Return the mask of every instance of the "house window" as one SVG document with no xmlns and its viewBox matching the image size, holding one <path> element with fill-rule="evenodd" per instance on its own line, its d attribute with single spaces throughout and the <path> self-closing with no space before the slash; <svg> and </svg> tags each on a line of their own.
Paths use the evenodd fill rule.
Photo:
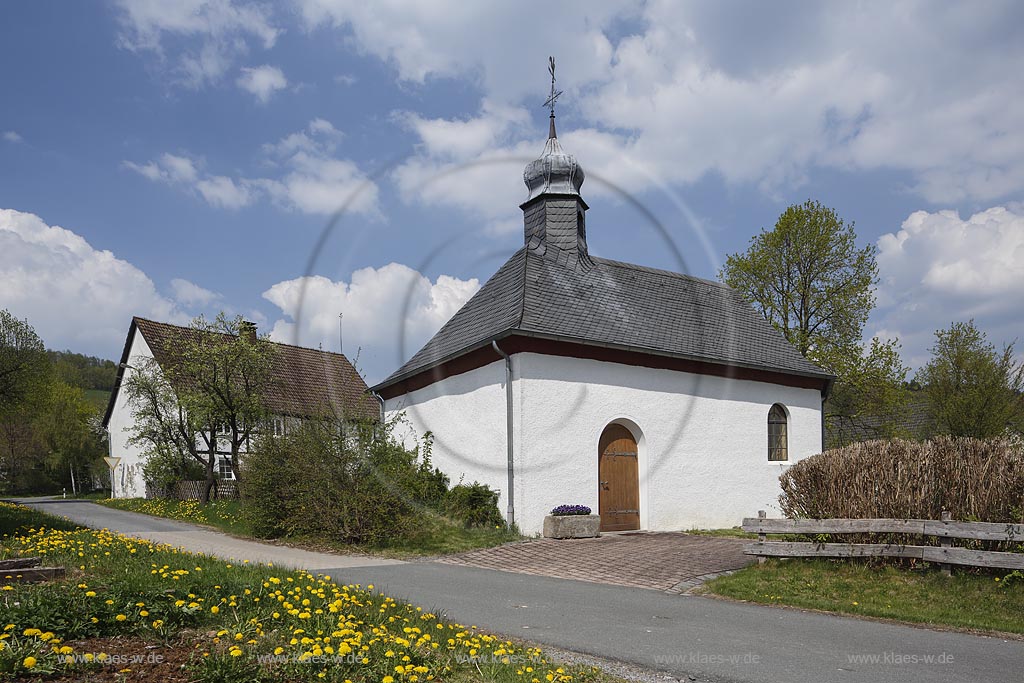
<svg viewBox="0 0 1024 683">
<path fill-rule="evenodd" d="M 234 480 L 234 474 L 231 467 L 231 461 L 230 457 L 218 457 L 218 474 L 221 479 L 228 480 Z"/>
<path fill-rule="evenodd" d="M 788 418 L 784 407 L 780 404 L 774 404 L 768 414 L 768 461 L 788 461 Z"/>
<path fill-rule="evenodd" d="M 284 422 L 283 418 L 273 418 L 271 421 L 271 434 L 274 436 L 283 436 L 285 432 L 284 426 Z"/>
</svg>

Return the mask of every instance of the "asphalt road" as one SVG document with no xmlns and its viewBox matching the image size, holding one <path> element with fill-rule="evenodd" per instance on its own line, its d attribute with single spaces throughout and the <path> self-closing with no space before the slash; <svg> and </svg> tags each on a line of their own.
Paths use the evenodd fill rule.
<svg viewBox="0 0 1024 683">
<path fill-rule="evenodd" d="M 315 568 L 345 583 L 373 584 L 377 590 L 442 613 L 461 623 L 571 651 L 580 652 L 700 680 L 769 683 L 889 683 L 1015 682 L 1024 680 L 1024 641 L 991 638 L 696 597 L 419 561 L 385 566 L 340 566 Z M 48 503 L 39 507 L 84 522 L 136 535 L 183 524 L 104 508 L 87 503 Z"/>
</svg>

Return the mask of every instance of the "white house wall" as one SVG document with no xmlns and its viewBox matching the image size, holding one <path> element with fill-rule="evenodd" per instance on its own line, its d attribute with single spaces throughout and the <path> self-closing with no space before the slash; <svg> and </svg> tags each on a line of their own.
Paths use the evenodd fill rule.
<svg viewBox="0 0 1024 683">
<path fill-rule="evenodd" d="M 119 390 L 117 394 L 108 425 L 108 430 L 110 445 L 110 455 L 122 458 L 114 474 L 115 481 L 114 495 L 120 498 L 143 497 L 145 493 L 145 486 L 142 471 L 142 449 L 138 446 L 127 443 L 132 435 L 130 430 L 134 423 L 131 407 L 124 392 Z M 136 328 L 131 343 L 128 361 L 129 365 L 139 366 L 145 358 L 153 358 L 152 351 L 140 331 Z M 123 370 L 124 377 L 135 370 L 127 368 Z"/>
<path fill-rule="evenodd" d="M 611 422 L 623 423 L 638 437 L 641 529 L 653 530 L 730 527 L 761 509 L 777 510 L 778 478 L 790 464 L 821 451 L 821 398 L 819 390 L 530 353 L 513 355 L 515 420 L 516 519 L 524 533 L 539 533 L 544 516 L 556 505 L 577 502 L 598 510 L 598 443 L 602 430 Z M 429 429 L 435 434 L 434 462 L 456 482 L 460 474 L 502 490 L 501 511 L 505 512 L 506 475 L 504 365 L 499 362 L 448 379 L 386 403 L 389 414 L 404 409 L 413 431 L 420 434 Z M 767 461 L 767 414 L 773 403 L 782 403 L 788 411 L 788 463 Z"/>
<path fill-rule="evenodd" d="M 507 506 L 507 470 L 505 368 L 503 360 L 442 380 L 422 389 L 385 401 L 385 409 L 388 419 L 403 412 L 405 422 L 398 425 L 396 435 L 410 448 L 429 430 L 433 433 L 433 464 L 451 477 L 451 484 L 481 482 L 500 492 L 499 508 L 504 516 Z M 514 374 L 513 390 L 522 389 Z"/>
</svg>

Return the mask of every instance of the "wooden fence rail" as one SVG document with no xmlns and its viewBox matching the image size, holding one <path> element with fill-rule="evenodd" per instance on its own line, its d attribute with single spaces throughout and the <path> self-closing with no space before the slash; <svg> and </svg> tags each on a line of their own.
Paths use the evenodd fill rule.
<svg viewBox="0 0 1024 683">
<path fill-rule="evenodd" d="M 1024 553 L 987 551 L 953 547 L 951 539 L 964 539 L 1024 543 L 1024 525 L 1007 523 L 966 522 L 950 520 L 948 512 L 943 512 L 941 520 L 858 519 L 768 519 L 762 510 L 757 518 L 744 518 L 742 527 L 744 531 L 758 534 L 758 542 L 746 545 L 743 550 L 746 554 L 758 556 L 761 562 L 766 557 L 886 557 L 918 559 L 942 564 L 947 575 L 951 565 L 957 565 L 1024 570 Z M 850 534 L 854 533 L 903 534 L 936 537 L 940 539 L 940 546 L 856 543 L 767 541 L 767 534 Z"/>
</svg>

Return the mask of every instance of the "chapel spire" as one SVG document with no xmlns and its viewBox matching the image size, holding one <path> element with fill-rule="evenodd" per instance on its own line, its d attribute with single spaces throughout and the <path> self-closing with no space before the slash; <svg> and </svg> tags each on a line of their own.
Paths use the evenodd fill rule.
<svg viewBox="0 0 1024 683">
<path fill-rule="evenodd" d="M 584 218 L 587 205 L 579 193 L 586 175 L 573 155 L 563 150 L 556 134 L 555 123 L 555 103 L 562 92 L 555 89 L 555 63 L 553 57 L 549 57 L 549 72 L 551 76 L 550 94 L 544 104 L 549 110 L 549 134 L 540 157 L 527 165 L 524 171 L 524 181 L 529 192 L 527 200 L 519 206 L 524 210 L 525 243 L 528 248 L 540 254 L 550 254 L 565 262 L 589 267 L 591 263 L 587 250 Z"/>
<path fill-rule="evenodd" d="M 551 77 L 550 94 L 544 105 L 550 108 L 549 129 L 549 139 L 557 138 L 555 123 L 555 104 L 562 91 L 556 91 L 555 84 L 555 62 L 553 56 L 549 56 L 549 65 L 548 69 Z"/>
</svg>

